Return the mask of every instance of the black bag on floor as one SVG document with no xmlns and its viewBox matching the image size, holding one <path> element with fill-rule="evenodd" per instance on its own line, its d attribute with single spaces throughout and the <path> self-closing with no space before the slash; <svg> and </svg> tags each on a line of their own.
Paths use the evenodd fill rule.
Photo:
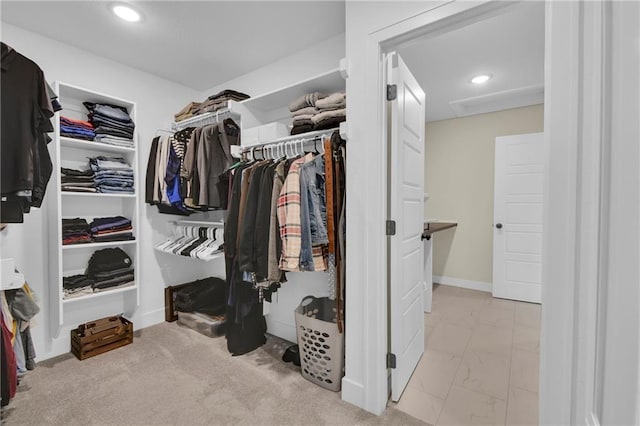
<svg viewBox="0 0 640 426">
<path fill-rule="evenodd" d="M 214 277 L 198 280 L 182 288 L 176 292 L 174 306 L 177 311 L 184 312 L 197 312 L 212 315 L 219 315 L 224 314 L 226 305 L 225 288 L 226 284 L 224 280 Z"/>
</svg>

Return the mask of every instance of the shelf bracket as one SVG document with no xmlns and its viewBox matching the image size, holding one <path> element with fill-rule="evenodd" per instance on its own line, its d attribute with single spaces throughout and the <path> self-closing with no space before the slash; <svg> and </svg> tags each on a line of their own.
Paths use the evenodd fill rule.
<svg viewBox="0 0 640 426">
<path fill-rule="evenodd" d="M 343 79 L 347 79 L 349 77 L 350 71 L 350 65 L 348 60 L 346 57 L 341 59 L 339 63 L 339 67 L 340 75 L 341 75 Z"/>
</svg>

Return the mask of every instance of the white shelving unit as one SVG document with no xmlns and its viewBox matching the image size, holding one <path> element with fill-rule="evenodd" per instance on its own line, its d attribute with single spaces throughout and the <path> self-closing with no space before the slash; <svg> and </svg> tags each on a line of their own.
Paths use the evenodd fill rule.
<svg viewBox="0 0 640 426">
<path fill-rule="evenodd" d="M 82 310 L 82 302 L 99 298 L 115 298 L 115 295 L 122 295 L 128 299 L 108 301 L 114 304 L 113 314 L 125 313 L 124 304 L 133 310 L 139 306 L 139 279 L 140 275 L 139 262 L 140 257 L 138 240 L 139 234 L 139 195 L 141 191 L 138 166 L 138 136 L 136 131 L 134 135 L 134 148 L 129 148 L 60 136 L 59 116 L 82 120 L 87 120 L 87 111 L 82 102 L 86 101 L 116 105 L 126 108 L 134 122 L 136 122 L 136 104 L 130 101 L 99 93 L 61 82 L 55 82 L 55 90 L 64 109 L 56 114 L 54 140 L 50 145 L 54 168 L 51 181 L 53 213 L 50 218 L 50 283 L 51 327 L 53 336 L 57 336 L 65 322 L 65 307 L 74 304 L 74 319 L 81 317 L 88 321 L 96 318 L 91 309 Z M 83 273 L 91 256 L 95 251 L 111 247 L 119 247 L 131 257 L 135 275 L 134 285 L 70 298 L 64 298 L 63 277 Z M 121 156 L 134 168 L 134 194 L 113 194 L 70 192 L 61 190 L 61 178 L 60 167 L 75 168 L 87 168 L 88 158 L 100 155 L 111 156 Z M 85 218 L 89 223 L 93 218 L 119 215 L 131 219 L 135 240 L 67 245 L 62 244 L 62 218 Z M 131 303 L 133 296 L 136 303 Z"/>
<path fill-rule="evenodd" d="M 344 76 L 345 70 L 337 67 L 320 74 L 264 94 L 256 96 L 240 102 L 230 102 L 230 108 L 241 116 L 241 128 L 245 129 L 274 122 L 279 122 L 291 126 L 291 118 L 288 106 L 292 101 L 305 94 L 316 91 L 326 93 L 331 93 L 344 90 L 346 86 Z"/>
</svg>

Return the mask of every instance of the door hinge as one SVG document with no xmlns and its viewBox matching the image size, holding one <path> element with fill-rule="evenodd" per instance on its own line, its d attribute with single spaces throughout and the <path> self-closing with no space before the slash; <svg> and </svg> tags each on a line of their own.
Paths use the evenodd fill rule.
<svg viewBox="0 0 640 426">
<path fill-rule="evenodd" d="M 386 235 L 389 236 L 396 235 L 396 221 L 392 220 L 387 220 L 386 223 Z"/>
<path fill-rule="evenodd" d="M 397 85 L 395 84 L 388 84 L 387 87 L 386 99 L 389 101 L 395 100 L 397 97 Z"/>
<path fill-rule="evenodd" d="M 388 353 L 386 359 L 387 368 L 394 369 L 396 368 L 396 355 L 392 353 Z"/>
</svg>

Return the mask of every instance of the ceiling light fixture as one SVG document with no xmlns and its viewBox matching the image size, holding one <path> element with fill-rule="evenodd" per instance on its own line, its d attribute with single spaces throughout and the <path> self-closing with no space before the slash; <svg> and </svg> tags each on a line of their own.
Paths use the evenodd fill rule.
<svg viewBox="0 0 640 426">
<path fill-rule="evenodd" d="M 474 84 L 483 84 L 490 80 L 493 76 L 490 74 L 484 74 L 482 75 L 478 75 L 474 77 L 469 81 Z"/>
<path fill-rule="evenodd" d="M 142 18 L 141 14 L 130 6 L 125 4 L 119 3 L 111 5 L 111 10 L 115 15 L 124 20 L 130 22 L 139 22 Z"/>
</svg>

